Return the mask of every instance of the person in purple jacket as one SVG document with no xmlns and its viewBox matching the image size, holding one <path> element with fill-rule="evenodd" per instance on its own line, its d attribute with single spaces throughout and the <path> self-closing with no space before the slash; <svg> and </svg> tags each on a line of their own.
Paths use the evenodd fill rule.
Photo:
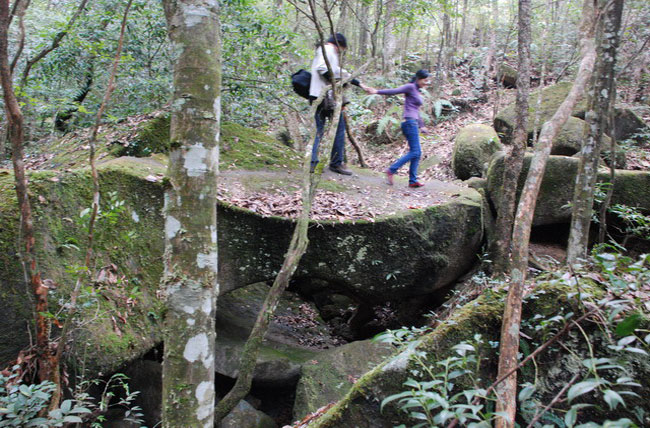
<svg viewBox="0 0 650 428">
<path fill-rule="evenodd" d="M 419 109 L 423 102 L 419 89 L 426 87 L 429 83 L 429 71 L 422 69 L 417 71 L 409 83 L 394 89 L 388 89 L 378 90 L 374 88 L 366 87 L 365 91 L 371 94 L 390 95 L 405 94 L 404 111 L 403 117 L 404 121 L 401 125 L 401 129 L 409 144 L 409 152 L 400 158 L 385 170 L 386 177 L 388 185 L 393 185 L 393 177 L 397 170 L 406 163 L 410 161 L 409 174 L 409 187 L 417 188 L 425 185 L 418 181 L 417 173 L 421 152 L 419 133 L 420 128 L 426 133 L 422 119 L 420 118 Z"/>
</svg>

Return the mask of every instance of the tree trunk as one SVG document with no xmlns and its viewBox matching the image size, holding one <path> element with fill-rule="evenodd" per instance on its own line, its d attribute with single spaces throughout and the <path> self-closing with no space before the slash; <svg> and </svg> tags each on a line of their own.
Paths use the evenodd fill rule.
<svg viewBox="0 0 650 428">
<path fill-rule="evenodd" d="M 347 24 L 348 8 L 348 0 L 341 0 L 340 3 L 340 12 L 339 19 L 337 23 L 337 31 L 345 33 L 345 29 L 347 28 L 348 22 Z"/>
<path fill-rule="evenodd" d="M 371 55 L 374 59 L 377 55 L 378 36 L 382 21 L 382 17 L 384 9 L 384 0 L 378 0 L 375 4 L 375 24 L 373 30 L 370 35 L 371 49 Z"/>
<path fill-rule="evenodd" d="M 396 39 L 393 33 L 395 22 L 395 17 L 392 15 L 395 8 L 395 0 L 388 0 L 386 6 L 385 21 L 383 35 L 382 60 L 382 69 L 383 73 L 388 73 L 392 71 L 393 67 L 393 58 L 396 46 Z"/>
<path fill-rule="evenodd" d="M 581 27 L 582 60 L 572 88 L 567 96 L 550 120 L 543 125 L 526 181 L 519 202 L 513 232 L 512 242 L 513 246 L 512 255 L 511 280 L 504 313 L 501 335 L 498 377 L 503 376 L 517 366 L 517 357 L 519 350 L 519 336 L 524 282 L 526 278 L 528 258 L 528 247 L 532 222 L 536 201 L 553 140 L 568 118 L 572 110 L 582 94 L 592 72 L 595 60 L 594 34 L 595 12 L 592 5 L 592 0 L 585 0 L 583 6 L 583 21 Z M 508 417 L 498 417 L 496 428 L 513 428 L 516 409 L 516 400 L 517 378 L 515 371 L 498 387 L 498 408 L 506 413 Z"/>
<path fill-rule="evenodd" d="M 463 0 L 463 7 L 461 24 L 459 36 L 457 41 L 456 50 L 459 51 L 465 45 L 467 26 L 468 4 L 468 0 Z"/>
<path fill-rule="evenodd" d="M 362 0 L 360 3 L 360 14 L 359 18 L 360 22 L 359 28 L 358 49 L 358 53 L 362 62 L 367 55 L 368 33 L 368 19 L 369 5 Z"/>
<path fill-rule="evenodd" d="M 8 136 L 12 151 L 12 160 L 15 179 L 17 199 L 20 211 L 20 226 L 22 239 L 20 255 L 21 262 L 26 273 L 26 279 L 30 284 L 34 300 L 34 309 L 36 329 L 36 349 L 38 361 L 38 377 L 41 381 L 49 380 L 60 386 L 58 374 L 58 363 L 50 342 L 50 332 L 51 324 L 49 320 L 44 314 L 48 314 L 48 289 L 42 282 L 41 274 L 38 269 L 35 248 L 35 240 L 32 213 L 28 192 L 28 179 L 25 172 L 23 145 L 24 137 L 24 119 L 19 103 L 14 91 L 8 56 L 8 28 L 10 19 L 9 14 L 8 2 L 2 1 L 0 5 L 0 78 L 4 94 Z"/>
<path fill-rule="evenodd" d="M 516 193 L 519 177 L 522 167 L 527 141 L 528 107 L 529 103 L 528 99 L 530 88 L 530 46 L 531 40 L 530 17 L 530 0 L 519 0 L 518 63 L 519 77 L 517 81 L 516 120 L 512 149 L 510 155 L 506 158 L 503 176 L 503 190 L 499 204 L 493 251 L 494 273 L 501 274 L 506 272 L 509 266 L 512 229 L 514 217 Z"/>
<path fill-rule="evenodd" d="M 497 0 L 491 0 L 492 10 L 492 16 L 490 30 L 490 42 L 488 50 L 483 66 L 483 88 L 487 90 L 488 84 L 488 80 L 490 76 L 494 75 L 493 71 L 495 59 L 494 58 L 496 54 L 496 47 L 497 43 L 496 36 L 496 31 L 498 16 L 498 4 Z"/>
<path fill-rule="evenodd" d="M 592 81 L 592 90 L 585 119 L 589 127 L 589 132 L 581 150 L 572 206 L 572 218 L 567 251 L 567 264 L 573 264 L 586 257 L 592 213 L 594 193 L 600 156 L 600 151 L 603 134 L 607 126 L 611 106 L 615 101 L 613 96 L 615 68 L 623 4 L 623 0 L 613 0 L 612 5 L 605 11 L 606 0 L 598 0 L 599 9 L 604 10 L 604 18 L 599 22 L 597 38 L 598 42 L 597 53 L 597 60 Z M 611 161 L 615 164 L 615 152 L 611 152 Z"/>
<path fill-rule="evenodd" d="M 169 36 L 178 56 L 175 63 L 171 129 L 170 156 L 168 171 L 169 185 L 165 195 L 165 244 L 163 285 L 167 294 L 167 312 L 165 318 L 163 374 L 163 400 L 162 411 L 163 427 L 213 427 L 215 389 L 215 373 L 214 362 L 216 297 L 218 293 L 217 266 L 216 192 L 219 151 L 221 68 L 221 45 L 218 2 L 214 1 L 163 0 Z"/>
</svg>

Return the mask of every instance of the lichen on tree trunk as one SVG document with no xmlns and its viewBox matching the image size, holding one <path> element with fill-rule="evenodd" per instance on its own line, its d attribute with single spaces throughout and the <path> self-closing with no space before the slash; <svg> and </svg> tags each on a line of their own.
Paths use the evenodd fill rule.
<svg viewBox="0 0 650 428">
<path fill-rule="evenodd" d="M 163 0 L 172 48 L 177 55 L 174 73 L 174 93 L 172 107 L 170 158 L 168 173 L 169 185 L 165 197 L 165 245 L 163 285 L 167 295 L 167 311 L 165 321 L 165 345 L 163 367 L 163 427 L 213 427 L 215 388 L 214 358 L 216 297 L 218 292 L 217 273 L 216 194 L 219 148 L 221 61 L 219 9 L 217 0 Z"/>
<path fill-rule="evenodd" d="M 600 157 L 601 142 L 606 128 L 611 107 L 614 103 L 614 81 L 616 58 L 623 5 L 623 0 L 616 0 L 609 2 L 611 6 L 605 11 L 607 1 L 599 0 L 600 9 L 604 10 L 604 17 L 599 24 L 597 36 L 598 43 L 597 52 L 597 61 L 591 85 L 590 98 L 585 118 L 589 128 L 589 133 L 582 147 L 576 180 L 572 208 L 572 215 L 570 233 L 567 249 L 567 263 L 572 264 L 586 257 L 597 173 Z M 614 158 L 615 151 L 611 150 L 612 163 L 616 163 Z"/>
</svg>

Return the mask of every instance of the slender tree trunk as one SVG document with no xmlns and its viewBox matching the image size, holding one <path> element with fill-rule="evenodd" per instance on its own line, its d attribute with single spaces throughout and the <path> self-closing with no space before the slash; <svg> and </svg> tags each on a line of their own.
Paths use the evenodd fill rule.
<svg viewBox="0 0 650 428">
<path fill-rule="evenodd" d="M 506 272 L 509 266 L 511 240 L 516 198 L 516 192 L 527 143 L 528 110 L 530 86 L 530 46 L 531 40 L 530 17 L 530 0 L 519 0 L 518 64 L 519 76 L 517 80 L 516 119 L 512 149 L 510 154 L 505 160 L 503 175 L 503 191 L 499 202 L 493 256 L 495 273 L 502 274 Z"/>
<path fill-rule="evenodd" d="M 492 16 L 490 30 L 490 42 L 487 54 L 483 66 L 483 88 L 487 90 L 488 84 L 488 79 L 494 75 L 493 71 L 495 60 L 497 41 L 496 31 L 498 18 L 498 4 L 497 0 L 491 0 L 492 12 Z"/>
<path fill-rule="evenodd" d="M 517 366 L 517 357 L 519 350 L 519 336 L 524 282 L 526 278 L 528 259 L 528 247 L 532 222 L 537 198 L 553 140 L 568 118 L 575 105 L 582 95 L 593 69 L 595 58 L 594 34 L 595 14 L 592 0 L 585 0 L 583 6 L 583 21 L 581 27 L 582 60 L 572 88 L 567 96 L 550 120 L 543 125 L 526 181 L 519 202 L 513 230 L 511 280 L 504 313 L 501 338 L 498 377 L 503 376 Z M 497 392 L 499 407 L 508 415 L 497 419 L 496 428 L 513 428 L 516 409 L 516 400 L 517 378 L 515 371 L 500 386 Z"/>
<path fill-rule="evenodd" d="M 589 127 L 589 132 L 581 150 L 572 206 L 572 218 L 567 251 L 567 264 L 573 264 L 586 257 L 593 208 L 594 190 L 596 182 L 603 134 L 607 126 L 612 103 L 613 105 L 614 78 L 620 27 L 623 7 L 623 0 L 612 0 L 611 7 L 605 10 L 606 0 L 598 0 L 600 10 L 604 10 L 604 18 L 599 22 L 598 35 L 597 60 L 592 80 L 592 87 L 588 108 L 585 119 Z M 615 152 L 611 152 L 611 160 L 615 165 Z"/>
<path fill-rule="evenodd" d="M 463 0 L 463 4 L 462 19 L 461 23 L 460 32 L 457 42 L 456 51 L 460 51 L 465 44 L 466 39 L 467 25 L 467 19 L 469 8 L 469 0 Z"/>
<path fill-rule="evenodd" d="M 615 162 L 610 162 L 610 172 L 608 182 L 611 183 L 607 190 L 605 198 L 600 207 L 599 216 L 599 226 L 598 243 L 604 243 L 607 229 L 607 212 L 612 200 L 614 189 L 614 185 L 616 173 L 616 166 Z M 608 120 L 607 133 L 610 137 L 610 153 L 615 154 L 616 152 L 616 141 L 615 137 L 616 133 L 614 117 L 615 113 L 616 83 L 616 79 L 615 78 L 612 90 L 610 93 L 612 100 L 610 103 L 610 110 L 608 114 Z"/>
<path fill-rule="evenodd" d="M 381 28 L 382 18 L 383 13 L 384 9 L 384 0 L 378 0 L 375 4 L 375 24 L 373 30 L 370 35 L 371 47 L 371 55 L 374 59 L 377 55 L 379 29 Z"/>
<path fill-rule="evenodd" d="M 346 125 L 346 133 L 350 142 L 354 148 L 357 153 L 359 159 L 359 163 L 362 168 L 369 168 L 365 160 L 362 152 L 360 147 L 357 142 L 353 134 L 350 126 L 350 122 L 347 115 L 344 110 L 343 115 Z"/>
<path fill-rule="evenodd" d="M 348 25 L 348 0 L 340 0 L 340 12 L 339 19 L 337 23 L 337 32 L 347 33 L 346 29 Z"/>
<path fill-rule="evenodd" d="M 22 240 L 19 253 L 26 275 L 26 281 L 30 283 L 34 301 L 34 309 L 36 329 L 36 349 L 38 360 L 38 377 L 41 381 L 48 380 L 52 381 L 59 386 L 57 369 L 58 364 L 55 360 L 55 355 L 49 340 L 51 324 L 48 318 L 44 316 L 48 311 L 48 289 L 42 282 L 41 274 L 38 269 L 35 247 L 35 241 L 32 212 L 28 192 L 28 180 L 25 171 L 23 144 L 24 138 L 24 121 L 22 112 L 13 88 L 13 84 L 8 57 L 8 46 L 9 6 L 7 1 L 1 1 L 0 6 L 0 78 L 4 95 L 8 137 L 12 150 L 12 160 L 15 179 L 17 199 L 20 210 L 20 225 Z"/>
<path fill-rule="evenodd" d="M 367 54 L 368 36 L 369 35 L 368 28 L 368 23 L 369 5 L 361 0 L 360 5 L 360 23 L 359 28 L 358 49 L 358 53 L 362 62 L 366 58 Z"/>
<path fill-rule="evenodd" d="M 217 182 L 219 145 L 221 70 L 221 46 L 218 2 L 211 0 L 163 0 L 169 35 L 174 49 L 178 54 L 175 64 L 171 130 L 170 157 L 168 172 L 169 185 L 165 195 L 165 233 L 164 276 L 162 282 L 167 294 L 167 312 L 165 318 L 163 374 L 163 402 L 162 411 L 163 427 L 212 427 L 214 418 L 215 382 L 214 362 L 216 297 L 218 293 L 217 272 L 216 188 Z"/>
<path fill-rule="evenodd" d="M 219 423 L 249 392 L 252 384 L 254 371 L 262 342 L 281 296 L 286 289 L 290 280 L 307 248 L 309 242 L 307 234 L 312 203 L 320 178 L 320 173 L 311 173 L 311 147 L 308 143 L 304 145 L 302 196 L 302 202 L 301 211 L 297 220 L 289 247 L 280 270 L 261 308 L 252 330 L 241 354 L 237 379 L 235 385 L 217 405 L 215 412 L 215 422 Z M 335 81 L 331 87 L 334 94 L 335 108 L 328 130 L 321 140 L 323 151 L 327 152 L 327 146 L 331 145 L 342 109 L 341 84 Z M 331 66 L 324 48 L 324 30 L 316 18 L 316 0 L 309 0 L 312 21 L 316 23 L 316 28 L 319 34 L 323 55 L 329 72 L 333 75 Z M 313 117 L 319 105 L 322 101 L 329 87 L 325 87 L 318 98 L 312 103 L 309 116 Z M 311 142 L 316 134 L 316 127 L 312 125 Z M 367 62 L 357 70 L 357 74 L 367 67 Z M 330 17 L 327 13 L 328 20 L 332 29 Z"/>
<path fill-rule="evenodd" d="M 386 6 L 385 21 L 383 35 L 382 62 L 382 71 L 385 73 L 389 73 L 393 68 L 393 59 L 395 51 L 396 43 L 395 35 L 393 33 L 395 22 L 395 18 L 393 14 L 395 7 L 395 0 L 387 0 Z"/>
</svg>

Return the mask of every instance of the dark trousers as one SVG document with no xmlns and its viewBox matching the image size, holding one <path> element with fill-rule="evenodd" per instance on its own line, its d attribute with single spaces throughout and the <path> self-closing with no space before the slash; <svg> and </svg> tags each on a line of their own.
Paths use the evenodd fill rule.
<svg viewBox="0 0 650 428">
<path fill-rule="evenodd" d="M 330 158 L 330 166 L 336 167 L 342 164 L 344 160 L 345 140 L 345 130 L 346 125 L 342 112 L 341 114 L 335 136 Z M 330 113 L 323 111 L 322 104 L 317 109 L 315 115 L 316 128 L 317 130 L 312 150 L 312 156 L 311 163 L 314 168 L 318 163 L 318 151 L 319 145 L 324 133 L 325 123 L 328 118 L 331 118 L 331 111 Z"/>
</svg>

